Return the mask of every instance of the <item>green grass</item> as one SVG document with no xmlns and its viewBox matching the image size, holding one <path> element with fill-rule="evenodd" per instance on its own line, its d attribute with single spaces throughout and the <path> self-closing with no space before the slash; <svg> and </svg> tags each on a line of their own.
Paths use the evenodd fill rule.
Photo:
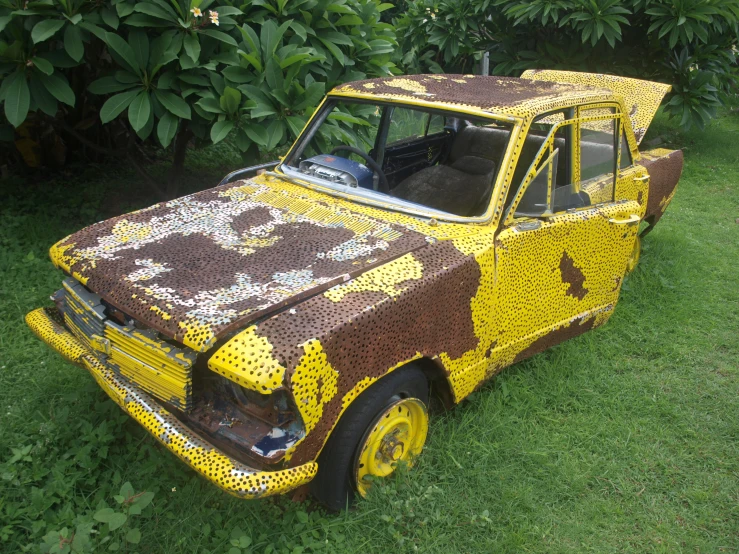
<svg viewBox="0 0 739 554">
<path fill-rule="evenodd" d="M 116 494 L 126 480 L 137 489 L 155 492 L 154 500 L 138 520 L 143 536 L 137 552 L 229 552 L 232 537 L 249 537 L 254 552 L 393 552 L 739 552 L 739 151 L 739 113 L 727 111 L 704 132 L 679 133 L 660 116 L 649 135 L 662 135 L 672 145 L 685 147 L 686 166 L 676 197 L 657 229 L 646 238 L 641 264 L 625 283 L 619 307 L 607 325 L 506 370 L 461 406 L 433 418 L 428 445 L 417 467 L 384 486 L 350 512 L 334 516 L 285 499 L 245 502 L 227 496 L 186 468 L 113 405 L 85 372 L 68 364 L 42 344 L 23 325 L 24 313 L 46 303 L 62 277 L 47 261 L 47 246 L 83 225 L 152 202 L 145 192 L 129 185 L 136 178 L 119 168 L 91 167 L 82 174 L 66 173 L 45 181 L 6 182 L 0 192 L 0 368 L 0 551 L 35 551 L 45 533 L 74 525 Z M 185 188 L 216 183 L 218 151 L 193 155 L 191 166 L 198 168 Z"/>
</svg>

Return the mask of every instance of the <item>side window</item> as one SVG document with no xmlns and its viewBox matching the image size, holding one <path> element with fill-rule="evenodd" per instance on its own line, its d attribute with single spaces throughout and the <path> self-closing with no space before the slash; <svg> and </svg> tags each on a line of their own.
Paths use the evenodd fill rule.
<svg viewBox="0 0 739 554">
<path fill-rule="evenodd" d="M 621 135 L 621 139 L 620 162 L 619 169 L 623 169 L 631 166 L 633 162 L 626 135 L 622 128 Z"/>
<path fill-rule="evenodd" d="M 576 122 L 565 120 L 563 113 L 546 115 L 533 123 L 525 140 L 514 177 L 514 182 L 520 182 L 519 191 L 525 186 L 525 191 L 515 209 L 515 217 L 524 216 L 533 217 L 550 215 L 570 208 L 587 206 L 590 200 L 578 191 L 572 180 L 572 141 L 575 134 Z M 531 178 L 527 185 L 527 178 Z"/>
<path fill-rule="evenodd" d="M 396 107 L 393 111 L 390 119 L 386 144 L 389 146 L 404 142 L 408 142 L 424 136 L 429 125 L 429 112 Z"/>
<path fill-rule="evenodd" d="M 506 210 L 516 196 L 523 182 L 546 141 L 555 126 L 565 121 L 565 114 L 561 112 L 555 112 L 538 117 L 530 127 L 518 159 L 505 205 Z M 557 166 L 553 168 L 555 175 L 554 181 L 565 184 L 568 179 L 568 152 L 569 140 L 567 134 L 568 129 L 560 126 L 555 133 L 554 141 L 559 151 L 557 158 Z M 522 211 L 524 205 L 528 211 L 541 201 L 541 191 L 535 193 L 533 189 L 530 193 L 531 198 L 524 198 L 519 206 Z M 536 167 L 540 171 L 535 179 L 538 179 L 534 189 L 541 186 L 543 180 L 549 181 L 541 174 L 550 170 L 542 167 Z"/>
<path fill-rule="evenodd" d="M 582 183 L 608 175 L 613 179 L 615 169 L 617 120 L 615 118 L 590 121 L 583 121 L 580 126 L 580 150 L 581 154 L 580 173 L 580 179 Z M 611 108 L 582 109 L 579 115 L 583 118 L 615 114 L 615 110 Z"/>
<path fill-rule="evenodd" d="M 429 119 L 427 128 L 426 133 L 427 136 L 445 132 L 445 119 L 442 115 L 436 114 L 431 114 Z"/>
</svg>

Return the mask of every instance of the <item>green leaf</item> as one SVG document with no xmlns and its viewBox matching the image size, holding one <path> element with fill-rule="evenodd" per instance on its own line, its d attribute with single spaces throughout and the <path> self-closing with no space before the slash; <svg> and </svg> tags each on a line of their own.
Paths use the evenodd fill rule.
<svg viewBox="0 0 739 554">
<path fill-rule="evenodd" d="M 252 118 L 256 118 L 273 115 L 278 112 L 270 105 L 263 102 L 257 102 L 256 107 L 251 110 L 250 114 Z"/>
<path fill-rule="evenodd" d="M 117 30 L 119 25 L 119 18 L 116 12 L 111 8 L 106 6 L 102 9 L 100 13 L 104 23 L 105 23 L 110 27 Z"/>
<path fill-rule="evenodd" d="M 105 35 L 106 31 L 102 28 L 98 26 L 91 23 L 85 22 L 87 21 L 82 21 L 78 26 L 88 31 L 95 35 L 99 39 L 104 42 L 105 40 Z"/>
<path fill-rule="evenodd" d="M 125 19 L 125 24 L 131 26 L 148 28 L 151 27 L 168 27 L 172 25 L 167 21 L 144 14 L 138 13 L 134 13 Z"/>
<path fill-rule="evenodd" d="M 43 73 L 47 75 L 51 75 L 54 71 L 53 65 L 47 60 L 39 57 L 35 57 L 30 60 L 36 68 Z"/>
<path fill-rule="evenodd" d="M 126 2 L 119 2 L 115 4 L 116 11 L 119 18 L 125 17 L 134 12 L 135 6 Z"/>
<path fill-rule="evenodd" d="M 293 137 L 297 137 L 300 133 L 304 127 L 306 122 L 304 118 L 297 116 L 293 116 L 291 115 L 286 118 L 287 123 Z"/>
<path fill-rule="evenodd" d="M 204 75 L 197 73 L 191 72 L 186 73 L 182 73 L 179 75 L 179 79 L 184 82 L 189 84 L 198 85 L 204 87 L 208 87 L 211 83 Z"/>
<path fill-rule="evenodd" d="M 199 32 L 205 35 L 220 41 L 233 46 L 237 46 L 237 43 L 235 39 L 229 35 L 223 32 L 209 29 L 206 29 Z"/>
<path fill-rule="evenodd" d="M 206 112 L 217 114 L 223 114 L 224 112 L 220 105 L 219 101 L 213 98 L 207 97 L 206 98 L 202 98 L 195 104 L 199 107 Z"/>
<path fill-rule="evenodd" d="M 215 9 L 215 11 L 220 15 L 218 16 L 242 15 L 243 11 L 235 7 L 231 6 L 222 6 Z"/>
<path fill-rule="evenodd" d="M 348 46 L 353 46 L 353 43 L 350 37 L 346 34 L 335 31 L 330 31 L 323 34 L 326 38 L 334 43 L 343 45 Z"/>
<path fill-rule="evenodd" d="M 138 65 L 136 55 L 128 43 L 123 38 L 116 34 L 108 32 L 105 33 L 105 41 L 114 53 L 118 55 L 132 71 L 141 76 L 141 69 Z"/>
<path fill-rule="evenodd" d="M 126 541 L 132 544 L 138 544 L 141 539 L 141 532 L 137 527 L 128 531 L 126 535 Z"/>
<path fill-rule="evenodd" d="M 68 25 L 65 30 L 64 35 L 64 47 L 69 56 L 76 61 L 81 61 L 84 54 L 84 47 L 79 27 L 72 25 Z"/>
<path fill-rule="evenodd" d="M 254 74 L 250 71 L 244 68 L 237 66 L 230 66 L 222 70 L 222 75 L 227 79 L 232 82 L 240 84 L 249 82 L 253 78 Z"/>
<path fill-rule="evenodd" d="M 159 90 L 170 89 L 177 76 L 176 71 L 167 71 L 160 76 L 157 82 L 157 87 Z"/>
<path fill-rule="evenodd" d="M 299 111 L 309 107 L 315 106 L 323 96 L 325 91 L 325 83 L 314 82 L 306 86 L 304 99 L 293 107 L 295 111 Z"/>
<path fill-rule="evenodd" d="M 107 507 L 97 511 L 93 516 L 95 520 L 100 522 L 107 523 L 115 512 L 112 508 Z"/>
<path fill-rule="evenodd" d="M 218 96 L 222 95 L 224 91 L 226 86 L 225 79 L 218 73 L 214 71 L 209 71 L 209 77 L 210 81 Z"/>
<path fill-rule="evenodd" d="M 133 129 L 137 132 L 144 128 L 149 119 L 152 115 L 151 110 L 151 104 L 148 91 L 141 91 L 131 102 L 128 108 L 128 115 L 129 121 Z"/>
<path fill-rule="evenodd" d="M 340 49 L 333 43 L 328 40 L 323 39 L 319 36 L 318 38 L 331 53 L 338 62 L 343 66 L 345 65 L 345 61 L 344 56 Z"/>
<path fill-rule="evenodd" d="M 118 94 L 108 99 L 103 105 L 100 111 L 100 117 L 103 124 L 108 123 L 114 119 L 126 108 L 127 108 L 140 91 L 138 90 L 134 90 Z"/>
<path fill-rule="evenodd" d="M 278 28 L 275 22 L 270 19 L 265 22 L 262 26 L 260 33 L 262 52 L 264 58 L 269 59 L 274 53 L 284 33 L 292 22 L 292 19 L 285 22 Z"/>
<path fill-rule="evenodd" d="M 197 62 L 193 61 L 191 57 L 184 51 L 179 57 L 179 62 L 182 70 L 186 70 L 194 68 L 198 66 Z"/>
<path fill-rule="evenodd" d="M 127 516 L 122 513 L 115 513 L 111 515 L 108 523 L 110 530 L 114 530 L 119 528 L 124 525 L 127 520 Z"/>
<path fill-rule="evenodd" d="M 300 23 L 296 21 L 292 21 L 291 27 L 295 34 L 301 38 L 303 42 L 307 41 L 307 32 L 304 26 Z"/>
<path fill-rule="evenodd" d="M 260 43 L 259 39 L 256 33 L 249 25 L 245 23 L 239 30 L 240 31 L 245 42 L 250 49 L 250 52 L 259 56 L 261 56 Z"/>
<path fill-rule="evenodd" d="M 194 62 L 198 62 L 199 57 L 201 49 L 199 41 L 194 35 L 188 34 L 184 38 L 184 42 L 183 42 L 185 51 L 190 58 Z"/>
<path fill-rule="evenodd" d="M 177 18 L 172 9 L 168 10 L 161 6 L 145 2 L 138 2 L 135 6 L 135 11 L 157 18 L 163 19 L 172 23 L 177 23 Z"/>
<path fill-rule="evenodd" d="M 234 123 L 229 120 L 223 120 L 215 123 L 211 129 L 210 137 L 214 145 L 226 137 L 234 127 Z"/>
<path fill-rule="evenodd" d="M 245 132 L 248 137 L 254 142 L 261 146 L 266 146 L 268 143 L 268 137 L 266 129 L 262 125 L 256 124 L 251 124 L 245 128 Z"/>
<path fill-rule="evenodd" d="M 350 26 L 363 25 L 364 23 L 362 19 L 356 15 L 344 15 L 335 22 L 335 25 L 340 26 Z"/>
<path fill-rule="evenodd" d="M 284 137 L 285 130 L 283 121 L 278 120 L 274 120 L 267 128 L 268 141 L 266 149 L 270 151 L 274 150 L 280 143 Z"/>
<path fill-rule="evenodd" d="M 149 57 L 149 40 L 147 35 L 144 31 L 137 29 L 130 31 L 128 38 L 128 42 L 134 54 L 139 67 L 143 69 L 147 68 Z"/>
<path fill-rule="evenodd" d="M 253 54 L 248 54 L 240 50 L 239 49 L 239 54 L 246 60 L 253 65 L 258 72 L 262 72 L 263 68 L 261 63 L 257 56 Z"/>
<path fill-rule="evenodd" d="M 229 114 L 235 114 L 237 111 L 241 102 L 241 93 L 237 89 L 230 87 L 225 87 L 223 95 L 220 98 L 220 107 Z"/>
<path fill-rule="evenodd" d="M 82 15 L 79 13 L 72 15 L 71 17 L 65 14 L 64 13 L 64 17 L 68 19 L 73 25 L 76 25 L 82 21 Z"/>
<path fill-rule="evenodd" d="M 45 19 L 36 24 L 31 31 L 31 37 L 35 45 L 46 40 L 53 36 L 65 23 L 63 20 L 53 19 Z"/>
<path fill-rule="evenodd" d="M 41 82 L 50 93 L 58 100 L 70 106 L 75 106 L 75 96 L 73 91 L 69 85 L 67 79 L 61 74 L 57 72 L 51 75 L 39 75 Z"/>
<path fill-rule="evenodd" d="M 13 80 L 8 86 L 5 96 L 4 109 L 7 120 L 16 128 L 20 126 L 26 118 L 29 110 L 30 102 L 30 93 L 25 73 L 21 71 L 17 71 L 7 78 Z"/>
<path fill-rule="evenodd" d="M 189 105 L 179 96 L 171 92 L 163 90 L 156 90 L 155 95 L 162 105 L 172 114 L 180 118 L 189 120 L 191 117 L 191 110 Z"/>
<path fill-rule="evenodd" d="M 134 87 L 138 85 L 138 83 L 122 83 L 112 77 L 108 76 L 99 79 L 95 81 L 88 86 L 88 90 L 94 94 L 101 95 L 110 94 L 110 93 L 123 91 Z"/>
<path fill-rule="evenodd" d="M 276 63 L 274 59 L 270 59 L 267 61 L 265 75 L 268 85 L 274 90 L 282 90 L 284 83 L 283 73 L 278 63 Z"/>
<path fill-rule="evenodd" d="M 12 15 L 7 15 L 9 16 L 0 17 L 0 32 L 2 32 L 7 25 L 12 19 Z"/>
<path fill-rule="evenodd" d="M 154 129 L 155 118 L 152 113 L 152 117 L 147 120 L 145 125 L 140 130 L 136 131 L 137 136 L 142 140 L 146 140 L 150 136 Z M 130 511 L 130 508 L 128 513 L 136 514 Z"/>
<path fill-rule="evenodd" d="M 55 116 L 58 110 L 58 105 L 57 101 L 42 84 L 38 76 L 32 75 L 29 81 L 29 86 L 32 98 L 39 109 L 51 117 Z"/>
<path fill-rule="evenodd" d="M 326 7 L 326 11 L 335 13 L 348 14 L 355 14 L 356 12 L 347 5 L 340 3 L 336 2 L 330 4 Z"/>
</svg>

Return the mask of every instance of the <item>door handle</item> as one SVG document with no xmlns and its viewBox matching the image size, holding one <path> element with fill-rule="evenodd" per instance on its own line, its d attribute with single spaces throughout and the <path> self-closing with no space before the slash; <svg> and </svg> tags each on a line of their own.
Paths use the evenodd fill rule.
<svg viewBox="0 0 739 554">
<path fill-rule="evenodd" d="M 642 175 L 644 176 L 635 177 L 634 180 L 636 181 L 643 182 L 649 180 L 650 176 L 648 175 Z"/>
<path fill-rule="evenodd" d="M 641 217 L 637 214 L 631 214 L 628 218 L 624 219 L 614 218 L 609 218 L 609 222 L 613 224 L 626 225 L 631 225 L 639 223 L 641 221 Z"/>
</svg>

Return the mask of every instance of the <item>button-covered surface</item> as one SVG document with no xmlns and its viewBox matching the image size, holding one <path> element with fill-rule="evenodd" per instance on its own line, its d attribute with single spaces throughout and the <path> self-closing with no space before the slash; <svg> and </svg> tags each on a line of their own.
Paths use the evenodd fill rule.
<svg viewBox="0 0 739 554">
<path fill-rule="evenodd" d="M 206 351 L 220 334 L 300 299 L 319 292 L 449 234 L 470 232 L 466 226 L 449 224 L 433 227 L 410 216 L 357 205 L 270 177 L 266 176 L 221 186 L 92 225 L 60 241 L 50 250 L 53 262 L 103 298 L 132 317 L 198 351 Z"/>
<path fill-rule="evenodd" d="M 243 498 L 259 498 L 287 492 L 310 481 L 317 473 L 317 464 L 312 462 L 288 469 L 276 471 L 260 471 L 249 467 L 218 450 L 197 434 L 189 429 L 151 397 L 139 389 L 124 382 L 103 364 L 68 331 L 64 328 L 56 311 L 40 308 L 27 315 L 26 322 L 35 334 L 66 358 L 86 368 L 109 396 L 124 410 L 173 453 L 206 478 L 230 494 Z"/>
</svg>

